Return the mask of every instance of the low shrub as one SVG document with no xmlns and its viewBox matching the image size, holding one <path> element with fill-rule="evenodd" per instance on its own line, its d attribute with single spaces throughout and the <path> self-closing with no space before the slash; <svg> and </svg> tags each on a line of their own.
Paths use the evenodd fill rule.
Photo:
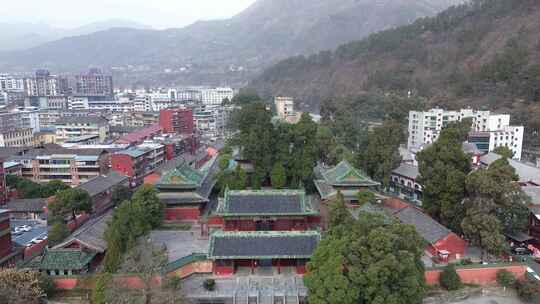
<svg viewBox="0 0 540 304">
<path fill-rule="evenodd" d="M 462 287 L 462 283 L 460 278 L 456 271 L 454 265 L 450 264 L 445 267 L 445 268 L 443 272 L 441 273 L 440 278 L 440 285 L 444 288 L 450 291 L 457 290 L 461 288 Z"/>
<path fill-rule="evenodd" d="M 213 279 L 208 279 L 204 281 L 203 286 L 205 290 L 210 291 L 214 291 L 216 286 L 215 280 Z"/>
</svg>

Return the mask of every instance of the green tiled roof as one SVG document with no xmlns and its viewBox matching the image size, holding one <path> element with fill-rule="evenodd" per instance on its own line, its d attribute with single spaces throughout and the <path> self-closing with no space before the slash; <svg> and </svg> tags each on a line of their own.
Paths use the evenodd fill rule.
<svg viewBox="0 0 540 304">
<path fill-rule="evenodd" d="M 317 213 L 306 200 L 305 192 L 301 190 L 292 190 L 288 189 L 282 190 L 227 190 L 225 192 L 224 199 L 220 201 L 218 208 L 216 213 L 223 216 L 273 216 L 277 215 L 292 216 L 303 216 Z"/>
<path fill-rule="evenodd" d="M 76 249 L 50 249 L 45 251 L 43 255 L 32 260 L 26 265 L 27 268 L 31 268 L 43 270 L 81 270 L 85 268 L 96 255 L 96 252 L 92 251 Z"/>
<path fill-rule="evenodd" d="M 159 181 L 156 186 L 159 188 L 169 188 L 194 189 L 200 187 L 205 177 L 205 173 L 194 169 L 186 163 L 184 163 L 176 168 L 164 174 Z"/>
<path fill-rule="evenodd" d="M 380 184 L 372 180 L 364 173 L 358 169 L 354 168 L 348 161 L 344 160 L 339 163 L 339 164 L 332 168 L 323 168 L 318 166 L 316 170 L 318 170 L 320 176 L 324 179 L 327 184 L 334 186 L 376 186 Z"/>
</svg>

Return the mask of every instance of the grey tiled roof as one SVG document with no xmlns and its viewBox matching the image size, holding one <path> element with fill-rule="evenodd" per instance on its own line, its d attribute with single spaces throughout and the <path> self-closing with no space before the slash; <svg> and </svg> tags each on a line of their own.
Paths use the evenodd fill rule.
<svg viewBox="0 0 540 304">
<path fill-rule="evenodd" d="M 305 197 L 304 193 L 299 191 L 268 191 L 263 190 L 259 191 L 228 191 L 225 196 L 224 204 L 225 212 L 235 214 L 295 214 L 302 213 L 304 210 L 303 205 Z"/>
<path fill-rule="evenodd" d="M 419 175 L 419 170 L 417 166 L 415 166 L 408 164 L 401 164 L 400 166 L 392 171 L 393 174 L 396 174 L 405 177 L 413 179 L 416 179 Z"/>
<path fill-rule="evenodd" d="M 53 247 L 54 248 L 62 248 L 67 247 L 74 242 L 78 242 L 83 244 L 89 248 L 98 252 L 104 252 L 107 248 L 107 243 L 104 237 L 105 230 L 106 230 L 108 221 L 112 220 L 113 210 L 111 210 L 106 213 L 96 218 L 90 220 L 83 225 L 74 232 L 62 243 Z"/>
<path fill-rule="evenodd" d="M 114 171 L 110 171 L 107 175 L 98 176 L 80 185 L 79 188 L 87 191 L 91 197 L 92 197 L 105 191 L 121 184 L 127 181 L 128 177 L 120 174 Z"/>
<path fill-rule="evenodd" d="M 209 258 L 213 259 L 242 258 L 308 258 L 312 255 L 320 240 L 320 233 L 311 231 L 309 232 L 219 232 L 212 235 L 210 243 Z"/>
<path fill-rule="evenodd" d="M 9 201 L 7 205 L 7 209 L 16 212 L 32 212 L 39 213 L 44 212 L 43 208 L 45 207 L 46 203 L 46 199 L 42 198 L 36 198 L 32 199 L 14 199 Z"/>
<path fill-rule="evenodd" d="M 97 116 L 63 116 L 65 117 L 60 117 L 56 122 L 57 125 L 68 124 L 97 124 L 104 125 L 108 123 L 108 122 L 105 118 Z"/>
<path fill-rule="evenodd" d="M 527 187 L 522 187 L 522 189 L 525 193 L 531 197 L 532 201 L 533 204 L 537 204 L 540 205 L 540 186 L 525 186 Z"/>
<path fill-rule="evenodd" d="M 514 168 L 519 176 L 519 181 L 525 183 L 531 182 L 535 184 L 540 185 L 540 168 L 535 167 L 521 162 L 513 159 L 508 159 L 509 164 Z M 484 164 L 489 166 L 489 165 L 502 157 L 495 153 L 491 152 L 487 154 L 480 157 L 480 161 Z"/>
<path fill-rule="evenodd" d="M 420 210 L 412 206 L 402 209 L 394 214 L 402 223 L 412 225 L 416 228 L 416 230 L 425 240 L 431 244 L 433 244 L 449 235 L 451 231 Z"/>
</svg>

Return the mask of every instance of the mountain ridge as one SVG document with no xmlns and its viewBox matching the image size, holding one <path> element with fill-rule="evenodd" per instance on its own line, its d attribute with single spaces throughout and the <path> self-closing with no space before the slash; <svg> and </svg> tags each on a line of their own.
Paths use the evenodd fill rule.
<svg viewBox="0 0 540 304">
<path fill-rule="evenodd" d="M 289 56 L 308 53 L 331 48 L 345 42 L 363 37 L 373 32 L 410 22 L 419 17 L 435 14 L 450 4 L 458 3 L 463 0 L 425 0 L 412 2 L 407 0 L 309 0 L 259 0 L 242 12 L 227 20 L 201 21 L 180 29 L 169 29 L 152 31 L 136 30 L 109 30 L 82 36 L 68 38 L 52 42 L 27 50 L 0 56 L 0 69 L 23 70 L 39 66 L 62 71 L 78 70 L 90 66 L 112 67 L 119 66 L 128 70 L 117 77 L 121 82 L 123 76 L 129 77 L 128 72 L 135 78 L 153 78 L 147 82 L 167 85 L 164 81 L 176 82 L 203 81 L 214 78 L 229 82 L 242 82 L 259 72 L 261 68 Z M 175 72 L 164 75 L 163 71 L 167 69 L 175 71 L 186 67 L 188 72 Z M 137 69 L 144 71 L 145 75 L 139 75 Z M 130 65 L 137 67 L 128 71 Z"/>
</svg>

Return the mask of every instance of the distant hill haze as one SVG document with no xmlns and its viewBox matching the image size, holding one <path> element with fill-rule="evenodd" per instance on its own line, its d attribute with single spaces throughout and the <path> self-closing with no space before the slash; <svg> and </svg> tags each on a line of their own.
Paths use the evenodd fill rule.
<svg viewBox="0 0 540 304">
<path fill-rule="evenodd" d="M 45 23 L 10 23 L 0 22 L 0 51 L 4 51 L 25 49 L 35 47 L 44 43 L 60 39 L 66 37 L 84 35 L 113 28 L 123 28 L 150 29 L 149 26 L 126 20 L 116 19 L 97 22 L 70 29 L 60 28 L 55 28 Z"/>
<path fill-rule="evenodd" d="M 21 70 L 42 67 L 63 71 L 79 70 L 89 66 L 116 67 L 125 72 L 118 78 L 129 83 L 164 84 L 164 82 L 243 82 L 266 66 L 286 57 L 334 48 L 342 43 L 365 37 L 374 32 L 409 23 L 420 17 L 432 15 L 463 0 L 259 0 L 241 13 L 227 20 L 201 21 L 180 29 L 155 30 L 116 28 L 81 36 L 64 38 L 22 51 L 0 54 L 0 69 Z"/>
</svg>

